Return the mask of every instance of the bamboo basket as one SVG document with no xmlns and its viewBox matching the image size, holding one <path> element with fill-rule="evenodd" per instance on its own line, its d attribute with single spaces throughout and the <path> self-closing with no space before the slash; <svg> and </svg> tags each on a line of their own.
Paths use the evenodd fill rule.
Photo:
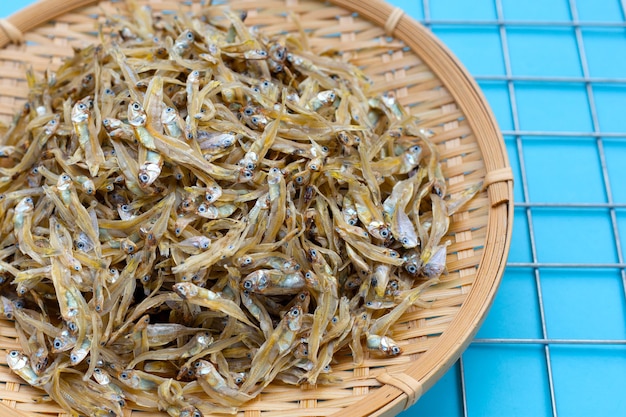
<svg viewBox="0 0 626 417">
<path fill-rule="evenodd" d="M 372 78 L 376 91 L 393 91 L 403 105 L 420 118 L 423 126 L 436 132 L 433 140 L 439 147 L 449 192 L 455 193 L 482 179 L 486 188 L 452 219 L 448 237 L 453 242 L 448 248 L 447 275 L 442 277 L 442 283 L 426 292 L 425 299 L 433 302 L 429 309 L 410 309 L 393 329 L 393 338 L 402 345 L 404 353 L 398 357 L 382 359 L 367 356 L 363 364 L 356 368 L 348 359 L 332 366 L 342 382 L 330 385 L 292 387 L 273 383 L 257 398 L 241 408 L 239 416 L 392 416 L 409 407 L 444 374 L 458 358 L 478 329 L 492 301 L 503 273 L 510 242 L 513 215 L 512 176 L 503 141 L 489 107 L 476 84 L 456 58 L 427 30 L 399 9 L 378 1 L 344 0 L 231 0 L 215 5 L 215 14 L 223 7 L 248 11 L 247 24 L 257 26 L 268 33 L 297 30 L 291 16 L 296 15 L 309 35 L 310 46 L 316 51 L 340 51 L 341 57 L 361 67 Z M 7 123 L 26 98 L 25 67 L 32 66 L 38 73 L 58 67 L 65 58 L 73 54 L 72 46 L 84 46 L 95 41 L 104 10 L 125 10 L 124 2 L 87 0 L 43 0 L 0 22 L 0 120 Z M 44 392 L 31 387 L 10 371 L 6 363 L 6 351 L 19 347 L 12 321 L 0 320 L 0 416 L 66 416 L 57 405 L 45 399 Z M 151 5 L 154 10 L 199 11 L 202 6 L 198 1 L 140 0 Z M 162 413 L 138 412 L 128 408 L 124 416 L 166 416 Z"/>
</svg>

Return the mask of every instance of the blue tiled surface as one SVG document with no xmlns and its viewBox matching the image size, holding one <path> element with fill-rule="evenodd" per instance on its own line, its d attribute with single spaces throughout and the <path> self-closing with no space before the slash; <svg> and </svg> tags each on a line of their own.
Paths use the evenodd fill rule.
<svg viewBox="0 0 626 417">
<path fill-rule="evenodd" d="M 403 413 L 402 417 L 432 416 L 439 417 L 613 416 L 626 415 L 626 304 L 623 269 L 625 250 L 620 236 L 626 236 L 626 38 L 623 4 L 618 0 L 389 0 L 414 18 L 428 24 L 477 78 L 503 132 L 515 178 L 515 221 L 508 267 L 491 310 L 476 338 L 458 363 L 415 405 Z M 0 17 L 8 15 L 33 1 L 0 1 Z M 581 22 L 578 42 L 574 16 Z M 554 398 L 552 398 L 548 374 L 552 375 Z M 606 345 L 606 340 L 622 341 L 614 345 Z M 511 74 L 507 74 L 507 49 Z"/>
</svg>

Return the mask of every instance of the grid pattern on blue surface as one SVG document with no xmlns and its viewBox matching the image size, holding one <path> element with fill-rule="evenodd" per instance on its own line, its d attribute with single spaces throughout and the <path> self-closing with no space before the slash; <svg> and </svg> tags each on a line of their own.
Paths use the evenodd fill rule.
<svg viewBox="0 0 626 417">
<path fill-rule="evenodd" d="M 626 98 L 626 6 L 623 0 L 478 0 L 470 2 L 459 0 L 423 0 L 419 2 L 391 0 L 392 4 L 403 8 L 414 18 L 427 26 L 457 55 L 479 83 L 501 127 L 515 177 L 515 212 L 511 251 L 501 287 L 482 329 L 458 362 L 418 403 L 403 413 L 402 417 L 425 416 L 451 417 L 623 415 L 626 405 L 626 267 L 621 237 L 626 235 L 626 119 L 622 116 Z"/>
<path fill-rule="evenodd" d="M 626 102 L 626 0 L 388 0 L 431 29 L 460 59 L 478 81 L 501 127 L 515 177 L 514 229 L 507 270 L 491 310 L 476 338 L 461 358 L 418 403 L 403 413 L 401 417 L 580 416 L 622 416 L 626 407 L 626 276 L 625 250 L 621 236 L 626 236 L 626 119 L 623 115 Z M 7 16 L 36 0 L 0 1 L 0 16 Z"/>
</svg>

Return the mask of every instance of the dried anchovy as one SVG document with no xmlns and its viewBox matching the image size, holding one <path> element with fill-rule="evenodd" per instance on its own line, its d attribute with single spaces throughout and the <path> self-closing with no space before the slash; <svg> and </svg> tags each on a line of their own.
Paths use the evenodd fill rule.
<svg viewBox="0 0 626 417">
<path fill-rule="evenodd" d="M 0 154 L 0 269 L 3 317 L 15 320 L 22 349 L 8 352 L 7 364 L 28 383 L 43 389 L 68 412 L 94 416 L 120 416 L 127 400 L 140 409 L 165 411 L 175 417 L 234 412 L 275 380 L 290 384 L 334 382 L 331 366 L 338 352 L 351 352 L 355 364 L 362 362 L 364 348 L 384 357 L 401 354 L 401 345 L 390 338 L 390 327 L 413 305 L 428 307 L 419 296 L 444 273 L 449 217 L 483 187 L 479 183 L 453 198 L 447 195 L 435 145 L 392 94 L 372 95 L 368 78 L 350 64 L 310 52 L 300 38 L 289 35 L 267 37 L 243 25 L 244 15 L 226 11 L 221 19 L 186 15 L 174 19 L 127 1 L 132 17 L 108 16 L 104 45 L 86 47 L 41 81 L 28 72 L 29 101 L 2 135 Z"/>
</svg>

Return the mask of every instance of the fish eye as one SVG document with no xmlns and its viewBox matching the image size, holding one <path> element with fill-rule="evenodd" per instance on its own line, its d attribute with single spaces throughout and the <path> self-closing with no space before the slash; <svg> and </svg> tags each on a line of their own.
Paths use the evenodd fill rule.
<svg viewBox="0 0 626 417">
<path fill-rule="evenodd" d="M 208 202 L 212 202 L 214 199 L 214 195 L 212 194 L 207 194 L 206 193 L 205 198 Z"/>
<path fill-rule="evenodd" d="M 137 110 L 137 111 L 141 109 L 141 107 L 139 103 L 135 102 L 132 103 L 132 108 L 133 110 Z"/>
<path fill-rule="evenodd" d="M 306 299 L 306 294 L 302 293 L 299 296 L 300 300 L 303 301 Z"/>
<path fill-rule="evenodd" d="M 332 323 L 335 324 L 337 323 L 339 319 L 337 318 L 339 317 L 334 316 L 332 319 Z"/>
<path fill-rule="evenodd" d="M 183 174 L 179 172 L 177 173 L 176 173 L 175 177 L 177 180 L 181 180 L 183 178 Z"/>
<path fill-rule="evenodd" d="M 386 229 L 384 229 L 380 231 L 380 233 L 381 237 L 386 238 L 388 237 L 389 233 Z"/>
<path fill-rule="evenodd" d="M 318 170 L 318 165 L 316 164 L 311 164 L 310 167 L 311 170 L 316 171 Z"/>
<path fill-rule="evenodd" d="M 256 116 L 254 116 L 251 118 L 251 122 L 256 125 L 258 124 L 259 120 L 260 119 Z"/>
<path fill-rule="evenodd" d="M 328 153 L 329 151 L 329 150 L 328 146 L 322 146 L 322 148 L 321 148 L 323 153 Z"/>
<path fill-rule="evenodd" d="M 21 300 L 16 300 L 14 303 L 15 308 L 20 309 L 24 307 L 24 302 Z"/>
<path fill-rule="evenodd" d="M 10 352 L 10 356 L 15 358 L 19 356 L 19 351 L 15 350 L 14 350 Z"/>
<path fill-rule="evenodd" d="M 54 125 L 53 126 L 57 124 L 57 120 L 56 119 L 52 119 L 48 122 L 50 125 Z"/>
<path fill-rule="evenodd" d="M 357 222 L 355 219 L 350 219 L 348 222 L 349 225 L 354 226 L 358 223 Z"/>
<path fill-rule="evenodd" d="M 248 116 L 252 116 L 254 114 L 254 110 L 250 107 L 246 107 L 244 110 L 244 114 Z"/>
<path fill-rule="evenodd" d="M 69 175 L 65 174 L 61 175 L 61 180 L 64 181 L 69 181 L 70 179 Z"/>
<path fill-rule="evenodd" d="M 117 269 L 113 268 L 110 268 L 109 271 L 110 274 L 113 275 L 117 273 L 118 272 Z"/>
<path fill-rule="evenodd" d="M 71 332 L 75 332 L 77 329 L 77 327 L 76 323 L 72 322 L 69 322 L 68 324 L 68 328 Z"/>
<path fill-rule="evenodd" d="M 401 350 L 400 349 L 399 347 L 395 346 L 394 345 L 391 349 L 391 353 L 395 355 L 399 354 Z"/>
<path fill-rule="evenodd" d="M 304 181 L 304 179 L 302 175 L 298 175 L 300 176 L 295 177 L 295 179 L 298 184 L 302 184 Z"/>
<path fill-rule="evenodd" d="M 255 166 L 255 164 L 251 162 L 250 162 L 246 165 L 246 169 L 250 170 L 254 170 Z"/>
<path fill-rule="evenodd" d="M 309 270 L 309 272 L 305 273 L 305 278 L 310 279 L 312 278 L 312 274 Z"/>
<path fill-rule="evenodd" d="M 203 204 L 199 206 L 197 210 L 199 211 L 197 212 L 203 213 L 207 211 L 206 205 L 205 207 Z"/>
<path fill-rule="evenodd" d="M 255 93 L 259 93 L 260 92 L 259 88 L 255 86 L 255 87 L 252 88 L 252 89 Z"/>
<path fill-rule="evenodd" d="M 238 385 L 241 384 L 243 382 L 243 378 L 241 377 L 236 377 L 238 378 L 235 378 L 234 382 L 236 382 L 234 383 Z"/>
<path fill-rule="evenodd" d="M 390 250 L 389 252 L 389 256 L 393 258 L 395 258 L 399 257 L 399 253 L 398 252 L 394 250 Z"/>
<path fill-rule="evenodd" d="M 77 107 L 78 109 L 82 111 L 87 109 L 87 106 L 83 103 L 79 103 Z"/>
<path fill-rule="evenodd" d="M 282 72 L 284 68 L 283 68 L 282 64 L 276 64 L 274 68 L 275 72 Z"/>
<path fill-rule="evenodd" d="M 146 283 L 150 281 L 150 275 L 146 275 L 142 277 L 141 281 L 144 283 Z"/>
<path fill-rule="evenodd" d="M 197 361 L 194 363 L 194 367 L 196 368 L 200 368 L 202 364 L 200 363 L 202 362 Z"/>
<path fill-rule="evenodd" d="M 267 56 L 267 52 L 263 50 L 257 50 L 257 52 L 256 50 L 257 54 L 264 57 Z"/>
<path fill-rule="evenodd" d="M 252 289 L 253 285 L 251 281 L 249 280 L 245 280 L 243 283 L 243 287 L 246 289 Z"/>
<path fill-rule="evenodd" d="M 416 274 L 417 272 L 417 267 L 415 265 L 411 264 L 406 266 L 406 270 L 411 274 Z"/>
<path fill-rule="evenodd" d="M 121 373 L 120 376 L 121 379 L 128 379 L 129 377 L 128 373 L 125 371 Z"/>
<path fill-rule="evenodd" d="M 266 88 L 270 86 L 270 82 L 268 80 L 264 80 L 262 84 L 264 88 L 265 86 Z"/>
<path fill-rule="evenodd" d="M 293 310 L 292 308 L 291 314 L 292 316 L 296 316 L 296 318 L 299 314 L 299 310 L 295 308 Z"/>
<path fill-rule="evenodd" d="M 139 176 L 139 180 L 143 183 L 147 183 L 148 182 L 150 178 L 149 178 L 148 174 L 142 174 Z"/>
<path fill-rule="evenodd" d="M 371 307 L 375 304 L 371 301 L 367 301 L 366 304 L 367 307 Z"/>
<path fill-rule="evenodd" d="M 420 151 L 421 147 L 420 149 L 419 145 L 415 145 L 409 148 L 409 150 L 410 152 L 415 153 L 419 151 Z"/>
<path fill-rule="evenodd" d="M 207 242 L 203 242 L 201 245 L 201 246 L 203 249 L 207 249 L 209 247 L 209 243 Z"/>
<path fill-rule="evenodd" d="M 409 244 L 409 239 L 407 237 L 403 237 L 402 239 L 401 237 L 401 243 L 404 245 Z"/>
<path fill-rule="evenodd" d="M 186 37 L 188 40 L 193 41 L 194 39 L 195 38 L 193 33 L 189 31 L 188 33 L 187 31 Z M 195 72 L 197 72 L 196 70 Z"/>
<path fill-rule="evenodd" d="M 108 88 L 104 90 L 104 94 L 109 95 L 114 95 L 114 93 L 112 89 Z"/>
<path fill-rule="evenodd" d="M 77 249 L 82 250 L 85 248 L 85 244 L 82 242 L 80 241 L 76 243 L 76 245 Z"/>
<path fill-rule="evenodd" d="M 247 171 L 244 172 L 244 177 L 247 178 L 252 178 L 253 174 L 251 173 L 253 172 Z"/>
<path fill-rule="evenodd" d="M 175 112 L 175 109 L 172 107 L 167 107 L 165 110 L 166 113 L 171 113 Z"/>
<path fill-rule="evenodd" d="M 78 357 L 76 354 L 71 354 L 70 357 L 70 361 L 74 363 L 75 362 L 77 362 L 79 358 Z"/>
<path fill-rule="evenodd" d="M 31 197 L 27 197 L 24 199 L 25 203 L 30 204 L 34 203 L 33 202 L 33 199 Z"/>
<path fill-rule="evenodd" d="M 310 249 L 309 252 L 312 257 L 317 257 L 317 251 L 314 249 Z"/>
</svg>

